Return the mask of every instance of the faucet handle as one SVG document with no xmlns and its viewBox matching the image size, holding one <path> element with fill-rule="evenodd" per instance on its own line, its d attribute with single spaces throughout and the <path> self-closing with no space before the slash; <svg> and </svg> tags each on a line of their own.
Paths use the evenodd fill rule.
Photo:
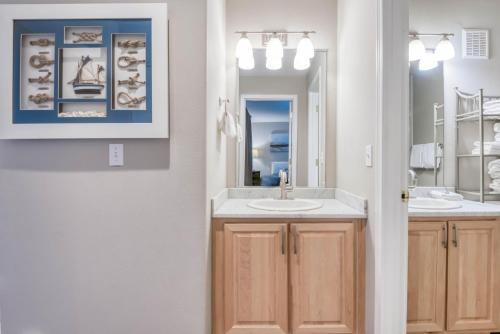
<svg viewBox="0 0 500 334">
<path fill-rule="evenodd" d="M 281 182 L 286 183 L 288 178 L 287 176 L 287 172 L 283 169 L 279 171 L 279 177 Z"/>
</svg>

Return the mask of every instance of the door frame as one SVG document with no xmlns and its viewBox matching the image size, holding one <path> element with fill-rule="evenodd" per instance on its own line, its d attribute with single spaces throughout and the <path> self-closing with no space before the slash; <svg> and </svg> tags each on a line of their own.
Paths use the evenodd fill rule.
<svg viewBox="0 0 500 334">
<path fill-rule="evenodd" d="M 398 334 L 406 332 L 408 247 L 408 208 L 401 198 L 401 192 L 407 190 L 408 182 L 407 172 L 408 168 L 409 95 L 408 44 L 409 20 L 409 0 L 377 0 L 377 57 L 376 62 L 377 80 L 376 133 L 375 172 L 374 199 L 370 224 L 372 230 L 375 248 L 374 261 L 374 276 L 373 299 L 373 334 Z"/>
<path fill-rule="evenodd" d="M 246 123 L 246 118 L 245 114 L 246 104 L 247 101 L 290 101 L 292 105 L 291 119 L 292 127 L 291 141 L 290 141 L 292 153 L 292 159 L 290 168 L 292 172 L 292 186 L 296 187 L 297 167 L 297 140 L 298 104 L 297 106 L 298 99 L 298 95 L 278 94 L 242 94 L 240 97 L 239 123 L 242 131 L 242 140 L 237 144 L 236 161 L 236 175 L 237 179 L 236 181 L 237 187 L 244 187 L 245 171 L 242 167 L 245 166 L 245 155 Z"/>
<path fill-rule="evenodd" d="M 326 186 L 326 168 L 325 163 L 326 133 L 326 101 L 327 89 L 326 76 L 321 74 L 323 69 L 320 64 L 310 84 L 307 89 L 308 97 L 308 120 L 309 122 L 310 104 L 310 100 L 311 86 L 314 82 L 318 81 L 319 101 L 319 112 L 318 119 L 319 117 L 318 149 L 319 153 L 318 180 L 318 187 L 322 188 Z M 310 130 L 308 121 L 308 149 L 309 151 Z"/>
</svg>

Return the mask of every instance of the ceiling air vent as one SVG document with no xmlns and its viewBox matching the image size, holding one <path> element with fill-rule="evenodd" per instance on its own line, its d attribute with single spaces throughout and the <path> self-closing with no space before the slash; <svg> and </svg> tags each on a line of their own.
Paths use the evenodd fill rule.
<svg viewBox="0 0 500 334">
<path fill-rule="evenodd" d="M 484 29 L 464 29 L 462 36 L 462 51 L 464 59 L 489 59 L 489 31 Z"/>
</svg>

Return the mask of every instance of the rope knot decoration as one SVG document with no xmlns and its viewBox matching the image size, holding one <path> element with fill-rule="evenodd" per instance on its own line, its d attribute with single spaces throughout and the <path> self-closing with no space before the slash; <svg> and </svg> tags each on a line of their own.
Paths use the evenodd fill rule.
<svg viewBox="0 0 500 334">
<path fill-rule="evenodd" d="M 117 101 L 120 105 L 125 106 L 133 106 L 138 105 L 145 101 L 146 100 L 146 96 L 138 97 L 133 97 L 129 95 L 130 94 L 124 92 L 120 92 L 117 97 Z"/>
<path fill-rule="evenodd" d="M 30 57 L 29 62 L 32 67 L 36 69 L 43 68 L 41 67 L 48 66 L 54 64 L 54 60 L 50 60 L 47 56 L 43 55 L 34 55 Z"/>
<path fill-rule="evenodd" d="M 147 82 L 145 81 L 140 81 L 139 79 L 140 75 L 138 72 L 135 76 L 131 77 L 130 76 L 128 80 L 119 80 L 118 83 L 120 85 L 128 85 L 129 88 L 136 88 L 140 85 L 143 85 Z"/>
<path fill-rule="evenodd" d="M 39 104 L 48 102 L 53 100 L 54 99 L 47 94 L 43 93 L 39 93 L 39 94 L 29 96 L 29 101 L 36 103 L 34 104 Z"/>
<path fill-rule="evenodd" d="M 146 62 L 145 60 L 140 60 L 134 57 L 128 56 L 120 56 L 118 59 L 117 64 L 119 68 L 126 68 L 140 64 L 142 64 Z"/>
<path fill-rule="evenodd" d="M 102 41 L 97 39 L 102 36 L 102 33 L 82 32 L 81 33 L 73 32 L 72 35 L 78 37 L 78 39 L 74 40 L 73 39 L 73 43 L 87 42 L 94 42 L 98 41 Z"/>
<path fill-rule="evenodd" d="M 120 41 L 117 43 L 118 47 L 125 48 L 135 48 L 144 47 L 146 46 L 146 42 L 145 41 L 137 40 L 123 40 L 125 41 Z"/>
<path fill-rule="evenodd" d="M 38 46 L 45 47 L 52 45 L 55 45 L 55 42 L 51 40 L 45 38 L 41 38 L 41 39 L 30 41 L 30 45 L 34 46 Z"/>
<path fill-rule="evenodd" d="M 52 74 L 53 73 L 49 72 L 44 76 L 40 76 L 37 78 L 28 78 L 29 83 L 40 83 L 38 84 L 52 83 L 53 81 L 54 80 L 50 80 L 50 78 Z"/>
</svg>

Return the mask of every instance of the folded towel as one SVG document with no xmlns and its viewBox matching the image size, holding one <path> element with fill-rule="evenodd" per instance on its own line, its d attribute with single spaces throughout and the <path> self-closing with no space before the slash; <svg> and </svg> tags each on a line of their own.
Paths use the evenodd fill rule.
<svg viewBox="0 0 500 334">
<path fill-rule="evenodd" d="M 500 167 L 500 159 L 495 159 L 497 160 L 490 161 L 488 164 L 488 169 L 491 169 L 496 167 Z"/>
<path fill-rule="evenodd" d="M 496 192 L 500 192 L 500 187 L 499 185 L 491 184 L 490 183 L 489 188 L 492 190 Z"/>
<path fill-rule="evenodd" d="M 494 179 L 500 179 L 500 170 L 497 170 L 493 171 L 488 171 L 489 176 Z"/>
<path fill-rule="evenodd" d="M 500 123 L 495 123 L 494 126 L 494 132 L 499 133 L 500 133 Z"/>
<path fill-rule="evenodd" d="M 496 186 L 500 187 L 500 179 L 492 179 L 492 180 L 491 184 Z"/>
<path fill-rule="evenodd" d="M 500 142 L 500 133 L 495 133 L 495 138 L 494 136 L 495 141 Z"/>
<path fill-rule="evenodd" d="M 452 192 L 443 191 L 433 190 L 434 191 L 430 191 L 429 194 L 432 198 L 449 200 L 450 201 L 461 201 L 465 198 L 462 195 Z"/>
<path fill-rule="evenodd" d="M 484 109 L 483 111 L 483 115 L 492 116 L 500 116 L 500 107 L 497 107 L 489 109 Z"/>
<path fill-rule="evenodd" d="M 489 148 L 500 149 L 500 142 L 493 141 L 491 142 L 484 142 L 484 148 Z M 479 148 L 480 147 L 480 143 L 479 141 L 475 141 L 473 144 L 475 148 Z"/>
<path fill-rule="evenodd" d="M 486 109 L 493 108 L 491 107 L 496 107 L 500 106 L 500 100 L 496 99 L 496 100 L 487 101 L 483 103 L 483 107 Z"/>
<path fill-rule="evenodd" d="M 490 154 L 500 155 L 500 149 L 486 148 L 484 150 L 484 154 Z M 475 155 L 479 155 L 480 153 L 480 149 L 478 148 L 474 148 L 471 153 L 471 154 Z"/>
<path fill-rule="evenodd" d="M 411 150 L 410 159 L 410 168 L 429 169 L 433 169 L 435 163 L 434 159 L 435 155 L 434 147 L 435 143 L 430 143 L 426 144 L 421 144 L 413 145 Z M 441 146 L 441 144 L 436 144 L 437 148 L 436 152 L 438 157 L 436 160 L 436 168 L 440 167 L 441 157 L 443 153 Z"/>
</svg>

